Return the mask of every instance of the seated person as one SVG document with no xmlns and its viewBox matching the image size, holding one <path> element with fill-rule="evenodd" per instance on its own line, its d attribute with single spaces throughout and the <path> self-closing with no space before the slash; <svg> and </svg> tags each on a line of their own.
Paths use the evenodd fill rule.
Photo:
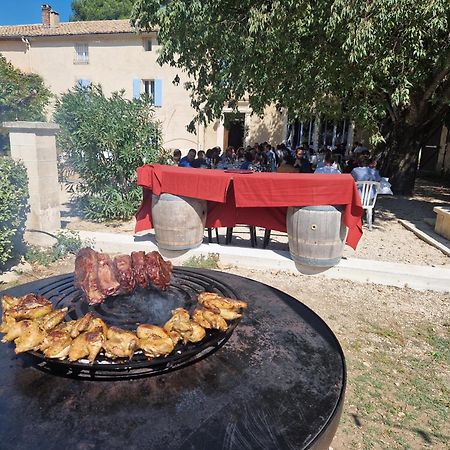
<svg viewBox="0 0 450 450">
<path fill-rule="evenodd" d="M 295 159 L 290 152 L 287 149 L 283 151 L 282 156 L 280 160 L 280 164 L 276 172 L 279 173 L 298 173 L 299 171 L 295 166 L 294 168 Z"/>
<path fill-rule="evenodd" d="M 190 149 L 187 155 L 181 159 L 178 165 L 181 167 L 192 167 L 192 162 L 194 161 L 196 154 L 196 150 L 194 149 Z"/>
<path fill-rule="evenodd" d="M 324 162 L 322 166 L 318 166 L 314 173 L 323 174 L 341 174 L 341 172 L 337 167 L 336 163 L 334 163 L 332 154 L 333 153 L 329 150 L 328 149 L 325 155 Z"/>
<path fill-rule="evenodd" d="M 201 151 L 198 151 L 197 158 L 192 161 L 191 166 L 195 168 L 207 168 L 208 166 L 208 164 L 206 158 L 205 153 L 203 150 L 199 150 Z"/>
<path fill-rule="evenodd" d="M 181 150 L 179 149 L 175 149 L 172 156 L 173 162 L 174 165 L 178 165 L 181 159 Z"/>
<path fill-rule="evenodd" d="M 302 173 L 313 173 L 312 167 L 311 164 L 307 158 L 304 153 L 303 147 L 298 147 L 296 150 L 296 159 L 294 165 L 294 167 L 298 168 L 299 172 Z"/>
<path fill-rule="evenodd" d="M 239 166 L 240 170 L 252 170 L 253 166 L 252 164 L 253 162 L 253 155 L 251 151 L 246 151 L 244 155 L 245 161 Z"/>
<path fill-rule="evenodd" d="M 367 155 L 361 155 L 358 159 L 358 167 L 355 167 L 351 172 L 351 174 L 355 180 L 355 182 L 362 181 L 380 181 L 381 178 L 379 174 L 377 174 L 369 167 L 370 159 Z"/>
</svg>

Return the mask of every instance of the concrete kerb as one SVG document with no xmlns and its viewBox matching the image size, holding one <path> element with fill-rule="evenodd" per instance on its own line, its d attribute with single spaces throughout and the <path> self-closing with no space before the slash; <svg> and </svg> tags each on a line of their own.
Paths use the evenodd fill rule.
<svg viewBox="0 0 450 450">
<path fill-rule="evenodd" d="M 337 266 L 324 270 L 309 271 L 308 275 L 320 275 L 333 279 L 344 279 L 352 281 L 379 284 L 398 287 L 407 287 L 418 290 L 430 290 L 442 292 L 450 292 L 450 268 L 423 266 L 352 258 L 342 259 Z M 267 249 L 245 248 L 212 244 L 203 244 L 194 249 L 182 252 L 160 251 L 164 258 L 169 259 L 176 265 L 181 265 L 187 260 L 195 256 L 214 254 L 218 254 L 221 266 L 235 266 L 250 269 L 275 272 L 280 271 L 299 275 L 301 274 L 287 251 L 275 251 Z M 140 250 L 150 251 L 158 250 L 152 235 L 138 238 L 127 234 L 121 234 L 79 231 L 80 238 L 94 240 L 94 249 L 109 253 L 129 253 Z"/>
</svg>

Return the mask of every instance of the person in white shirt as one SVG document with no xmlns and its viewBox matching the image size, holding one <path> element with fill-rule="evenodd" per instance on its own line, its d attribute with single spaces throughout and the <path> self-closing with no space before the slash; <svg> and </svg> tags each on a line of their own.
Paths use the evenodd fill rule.
<svg viewBox="0 0 450 450">
<path fill-rule="evenodd" d="M 314 172 L 314 173 L 323 174 L 341 174 L 341 172 L 337 167 L 336 163 L 334 163 L 331 151 L 327 151 L 324 160 L 323 165 L 318 166 Z"/>
<path fill-rule="evenodd" d="M 358 167 L 354 168 L 351 172 L 351 174 L 355 180 L 355 182 L 362 181 L 380 181 L 381 178 L 379 172 L 370 167 L 369 168 L 370 160 L 369 156 L 365 155 L 361 155 L 358 159 Z"/>
</svg>

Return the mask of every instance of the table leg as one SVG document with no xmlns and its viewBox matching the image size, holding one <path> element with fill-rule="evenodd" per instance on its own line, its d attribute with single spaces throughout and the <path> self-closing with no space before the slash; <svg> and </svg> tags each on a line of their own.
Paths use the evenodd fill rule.
<svg viewBox="0 0 450 450">
<path fill-rule="evenodd" d="M 270 241 L 271 230 L 269 229 L 265 229 L 263 244 L 263 248 L 265 249 L 268 245 Z"/>
</svg>

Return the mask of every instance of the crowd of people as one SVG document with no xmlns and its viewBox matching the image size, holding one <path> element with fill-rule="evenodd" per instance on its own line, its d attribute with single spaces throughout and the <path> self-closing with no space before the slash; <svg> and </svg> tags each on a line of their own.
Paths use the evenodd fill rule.
<svg viewBox="0 0 450 450">
<path fill-rule="evenodd" d="M 345 144 L 339 144 L 334 150 L 324 147 L 318 152 L 314 152 L 308 145 L 300 146 L 294 150 L 289 148 L 283 143 L 273 147 L 268 141 L 261 144 L 256 143 L 252 146 L 236 148 L 229 146 L 223 153 L 219 147 L 210 148 L 206 151 L 190 149 L 184 158 L 179 148 L 173 151 L 173 164 L 183 167 L 217 169 L 230 169 L 245 170 L 257 172 L 304 173 L 336 174 L 349 173 L 354 177 L 355 181 L 380 181 L 381 177 L 377 169 L 377 160 L 370 156 L 369 150 L 360 143 L 356 141 L 351 151 L 347 154 Z"/>
</svg>

